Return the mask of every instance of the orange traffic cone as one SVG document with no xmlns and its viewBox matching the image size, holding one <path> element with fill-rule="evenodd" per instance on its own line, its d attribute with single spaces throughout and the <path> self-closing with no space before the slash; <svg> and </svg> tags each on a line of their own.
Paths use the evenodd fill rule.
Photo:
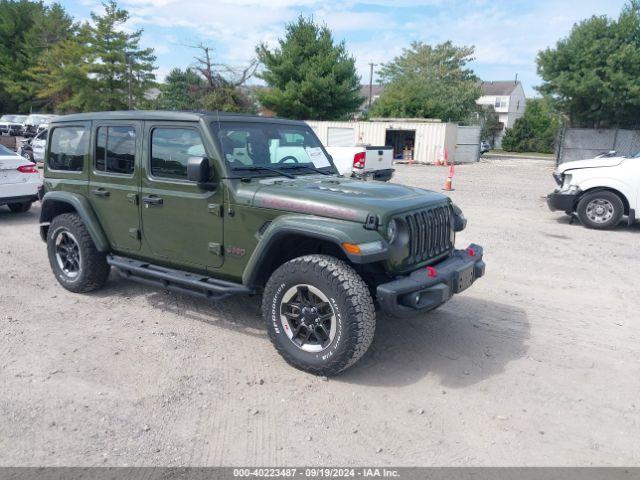
<svg viewBox="0 0 640 480">
<path fill-rule="evenodd" d="M 454 189 L 452 185 L 452 180 L 454 173 L 454 169 L 453 162 L 450 166 L 449 164 L 448 174 L 447 178 L 443 187 L 443 190 L 448 191 L 453 191 Z"/>
</svg>

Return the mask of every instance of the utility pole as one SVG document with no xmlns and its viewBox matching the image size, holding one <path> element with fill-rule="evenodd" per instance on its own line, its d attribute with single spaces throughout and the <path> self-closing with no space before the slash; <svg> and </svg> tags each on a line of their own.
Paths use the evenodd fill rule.
<svg viewBox="0 0 640 480">
<path fill-rule="evenodd" d="M 128 110 L 132 110 L 133 101 L 132 92 L 132 56 L 129 52 L 125 54 L 128 64 Z"/>
<path fill-rule="evenodd" d="M 372 109 L 371 108 L 372 102 L 372 95 L 373 75 L 373 71 L 375 65 L 377 65 L 373 63 L 369 63 L 370 69 L 369 90 L 368 106 L 368 110 Z"/>
</svg>

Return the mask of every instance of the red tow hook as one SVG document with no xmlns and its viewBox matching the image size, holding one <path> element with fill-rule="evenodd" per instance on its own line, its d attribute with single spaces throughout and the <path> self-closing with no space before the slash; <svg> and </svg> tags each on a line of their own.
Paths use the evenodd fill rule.
<svg viewBox="0 0 640 480">
<path fill-rule="evenodd" d="M 467 254 L 468 253 L 470 257 L 474 257 L 475 255 L 475 250 L 471 247 L 470 246 L 467 250 Z"/>
<path fill-rule="evenodd" d="M 436 270 L 435 268 L 431 266 L 427 266 L 426 268 L 428 272 L 428 276 L 431 278 L 435 278 L 437 274 Z"/>
</svg>

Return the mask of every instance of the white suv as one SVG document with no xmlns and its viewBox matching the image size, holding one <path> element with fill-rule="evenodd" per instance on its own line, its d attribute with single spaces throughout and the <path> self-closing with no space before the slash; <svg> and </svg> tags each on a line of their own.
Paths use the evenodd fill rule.
<svg viewBox="0 0 640 480">
<path fill-rule="evenodd" d="M 38 199 L 38 192 L 39 188 L 42 184 L 42 178 L 35 164 L 31 162 L 0 144 L 0 205 L 7 205 L 11 211 L 16 213 L 28 211 L 31 207 L 32 203 Z"/>
<path fill-rule="evenodd" d="M 620 156 L 611 152 L 591 159 L 567 162 L 559 165 L 554 173 L 554 177 L 559 186 L 546 200 L 551 211 L 561 210 L 570 215 L 576 214 L 583 225 L 589 228 L 604 229 L 613 228 L 618 225 L 623 216 L 627 216 L 629 226 L 637 220 L 636 213 L 640 208 L 640 153 L 630 157 Z"/>
</svg>

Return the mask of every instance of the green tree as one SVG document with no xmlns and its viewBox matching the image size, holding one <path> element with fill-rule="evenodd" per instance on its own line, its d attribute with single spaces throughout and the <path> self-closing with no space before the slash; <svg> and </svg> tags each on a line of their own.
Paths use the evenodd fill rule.
<svg viewBox="0 0 640 480">
<path fill-rule="evenodd" d="M 194 68 L 201 76 L 205 84 L 200 88 L 199 95 L 200 108 L 206 110 L 218 110 L 236 112 L 254 112 L 254 103 L 245 92 L 243 86 L 247 80 L 254 75 L 258 64 L 257 60 L 253 60 L 245 67 L 234 68 L 222 63 L 214 62 L 213 49 L 208 45 L 202 43 L 192 46 L 200 51 L 199 55 L 194 56 L 195 63 Z"/>
<path fill-rule="evenodd" d="M 166 77 L 164 84 L 160 85 L 161 94 L 157 104 L 160 109 L 171 110 L 192 110 L 200 108 L 200 93 L 205 84 L 204 80 L 194 70 L 190 69 L 182 70 L 178 68 L 173 68 Z"/>
<path fill-rule="evenodd" d="M 177 68 L 172 70 L 167 77 L 164 84 L 160 86 L 161 94 L 157 102 L 157 108 L 172 110 L 218 110 L 236 112 L 255 112 L 254 102 L 243 85 L 255 72 L 256 61 L 251 61 L 248 66 L 236 69 L 222 63 L 214 63 L 212 48 L 202 43 L 194 46 L 199 52 L 193 67 L 183 70 Z"/>
<path fill-rule="evenodd" d="M 525 112 L 522 118 L 517 119 L 513 127 L 506 130 L 502 143 L 503 149 L 507 151 L 520 152 L 528 152 L 553 153 L 555 141 L 559 125 L 558 116 L 550 110 L 548 102 L 544 99 L 532 99 L 527 101 Z"/>
<path fill-rule="evenodd" d="M 37 92 L 37 98 L 50 108 L 61 113 L 67 113 L 93 109 L 92 107 L 97 105 L 95 80 L 90 77 L 95 59 L 79 36 L 60 41 L 43 54 L 38 64 L 30 70 L 31 82 L 38 85 Z"/>
<path fill-rule="evenodd" d="M 594 16 L 574 26 L 569 36 L 557 42 L 555 48 L 549 48 L 539 53 L 537 58 L 538 72 L 544 81 L 539 91 L 553 100 L 557 107 L 568 119 L 572 126 L 603 128 L 608 127 L 637 126 L 640 122 L 640 29 L 640 0 L 632 0 L 624 7 L 616 21 L 604 16 Z"/>
<path fill-rule="evenodd" d="M 153 54 L 153 49 L 143 49 L 139 46 L 142 30 L 129 33 L 122 28 L 129 19 L 129 13 L 125 10 L 119 8 L 115 0 L 109 0 L 103 4 L 105 11 L 102 16 L 91 12 L 92 24 L 86 24 L 82 27 L 86 32 L 90 57 L 95 59 L 91 66 L 90 73 L 95 89 L 95 95 L 91 102 L 85 107 L 95 110 L 119 110 L 128 108 L 128 94 L 130 86 L 135 108 L 136 99 L 142 99 L 146 91 L 155 84 L 154 65 L 156 58 Z"/>
<path fill-rule="evenodd" d="M 387 117 L 422 118 L 434 118 L 449 121 L 462 121 L 470 117 L 476 110 L 475 102 L 481 95 L 477 77 L 467 65 L 473 60 L 474 46 L 456 47 L 449 41 L 433 47 L 421 42 L 413 42 L 409 49 L 404 49 L 402 54 L 386 65 L 378 72 L 385 87 L 383 92 L 372 108 L 371 115 Z"/>
<path fill-rule="evenodd" d="M 498 115 L 492 105 L 489 105 L 480 109 L 479 114 L 482 126 L 481 133 L 481 140 L 489 142 L 492 147 L 495 145 L 495 139 L 502 129 L 502 125 L 499 121 Z"/>
<path fill-rule="evenodd" d="M 357 111 L 363 100 L 359 93 L 360 87 L 360 79 L 356 73 L 355 59 L 347 52 L 344 41 L 336 44 L 329 29 L 314 23 L 313 19 L 300 16 L 296 21 L 287 25 L 285 37 L 279 41 L 279 47 L 271 51 L 265 44 L 261 44 L 255 49 L 259 60 L 264 66 L 264 70 L 258 76 L 266 81 L 268 88 L 258 91 L 258 98 L 263 106 L 272 110 L 282 117 L 301 119 L 328 120 L 344 118 Z"/>
<path fill-rule="evenodd" d="M 48 105 L 35 98 L 38 85 L 31 76 L 30 71 L 44 53 L 61 41 L 72 37 L 77 29 L 71 18 L 59 4 L 45 5 L 42 1 L 16 0 L 0 0 L 0 111 L 17 111 L 28 112 L 30 108 L 40 109 Z"/>
</svg>

